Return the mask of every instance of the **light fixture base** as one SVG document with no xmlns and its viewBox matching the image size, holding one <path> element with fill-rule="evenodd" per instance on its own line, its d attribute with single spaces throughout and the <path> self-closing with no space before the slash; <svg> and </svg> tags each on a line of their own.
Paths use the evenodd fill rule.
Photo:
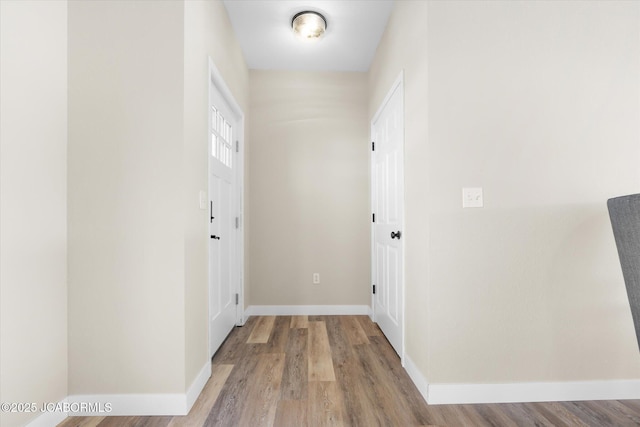
<svg viewBox="0 0 640 427">
<path fill-rule="evenodd" d="M 308 41 L 314 41 L 320 39 L 325 33 L 327 26 L 327 22 L 324 16 L 318 12 L 306 10 L 298 13 L 293 16 L 291 23 L 292 28 L 295 34 L 302 39 Z"/>
</svg>

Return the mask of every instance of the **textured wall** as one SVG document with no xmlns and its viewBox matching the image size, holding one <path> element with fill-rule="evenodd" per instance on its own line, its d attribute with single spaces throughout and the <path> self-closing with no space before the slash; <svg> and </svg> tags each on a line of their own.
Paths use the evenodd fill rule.
<svg viewBox="0 0 640 427">
<path fill-rule="evenodd" d="M 182 2 L 142 1 L 136 2 L 70 2 L 69 7 L 69 270 L 69 394 L 151 393 L 179 393 L 185 391 L 185 327 L 183 171 L 184 45 L 184 18 Z"/>
<path fill-rule="evenodd" d="M 251 70 L 250 75 L 250 129 L 251 141 L 250 166 L 250 224 L 249 255 L 251 260 L 250 275 L 250 303 L 256 305 L 358 305 L 369 304 L 369 177 L 368 161 L 367 82 L 365 73 L 312 73 Z M 321 285 L 312 285 L 313 272 L 320 273 Z"/>
<path fill-rule="evenodd" d="M 639 105 L 640 80 L 639 4 L 634 2 L 406 2 L 397 3 L 370 74 L 371 116 L 400 69 L 405 68 L 406 95 L 407 265 L 407 353 L 431 383 L 478 383 L 620 379 L 640 378 L 640 359 L 635 344 L 632 321 L 606 209 L 607 198 L 635 191 L 640 184 Z M 483 186 L 486 206 L 481 209 L 461 209 L 461 187 Z"/>
<path fill-rule="evenodd" d="M 248 71 L 223 4 L 218 1 L 185 1 L 184 6 L 185 15 L 184 110 L 184 186 L 183 201 L 185 216 L 185 280 L 186 386 L 188 387 L 208 359 L 208 277 L 209 211 L 198 209 L 198 192 L 207 189 L 208 121 L 209 57 L 213 61 L 242 109 L 246 112 L 248 107 Z M 246 154 L 248 146 L 246 138 L 244 148 Z"/>
<path fill-rule="evenodd" d="M 0 284 L 0 394 L 2 402 L 34 402 L 40 406 L 44 402 L 56 402 L 67 396 L 67 100 L 67 1 L 1 1 L 0 9 Z M 0 424 L 5 427 L 21 426 L 40 413 L 5 413 L 0 413 Z"/>
<path fill-rule="evenodd" d="M 395 2 L 393 11 L 369 72 L 369 118 L 372 119 L 401 71 L 404 77 L 405 143 L 405 228 L 403 236 L 405 247 L 405 346 L 407 354 L 426 372 L 427 356 L 428 312 L 426 308 L 428 301 L 427 275 L 429 263 L 429 224 L 426 215 L 429 205 L 426 191 L 429 177 L 426 167 L 429 157 L 427 138 L 429 108 L 427 86 L 427 31 L 426 22 L 428 2 L 419 0 Z"/>
</svg>

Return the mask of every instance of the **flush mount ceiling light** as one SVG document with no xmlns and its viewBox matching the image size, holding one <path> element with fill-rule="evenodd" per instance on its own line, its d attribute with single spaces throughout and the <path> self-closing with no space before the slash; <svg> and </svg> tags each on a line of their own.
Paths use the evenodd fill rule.
<svg viewBox="0 0 640 427">
<path fill-rule="evenodd" d="M 303 11 L 293 16 L 291 24 L 294 32 L 297 36 L 306 41 L 314 41 L 320 39 L 325 32 L 327 26 L 326 19 L 319 13 L 311 11 Z"/>
</svg>

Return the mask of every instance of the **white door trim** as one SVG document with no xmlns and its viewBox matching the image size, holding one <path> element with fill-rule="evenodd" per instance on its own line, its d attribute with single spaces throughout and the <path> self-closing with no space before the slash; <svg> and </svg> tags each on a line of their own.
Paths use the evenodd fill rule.
<svg viewBox="0 0 640 427">
<path fill-rule="evenodd" d="M 236 214 L 239 219 L 239 227 L 236 234 L 236 239 L 235 246 L 236 250 L 235 259 L 235 270 L 234 274 L 237 279 L 236 286 L 236 291 L 239 296 L 236 311 L 236 325 L 242 326 L 245 322 L 244 311 L 244 195 L 244 174 L 245 152 L 244 148 L 245 136 L 245 115 L 212 59 L 208 57 L 209 69 L 209 81 L 222 96 L 232 111 L 238 124 L 236 139 L 239 147 L 236 156 L 235 166 L 236 180 L 236 192 L 235 196 L 236 204 Z M 209 231 L 207 227 L 207 242 L 209 239 Z M 212 128 L 210 122 L 208 129 Z M 212 258 L 208 256 L 209 263 Z M 209 169 L 208 176 L 212 173 Z M 210 312 L 207 318 L 210 319 Z M 207 191 L 209 195 L 209 188 Z"/>
<path fill-rule="evenodd" d="M 396 90 L 397 88 L 401 91 L 403 105 L 404 103 L 404 70 L 401 70 L 373 117 L 370 124 L 370 139 L 373 144 L 374 125 L 380 116 Z M 400 287 L 400 308 L 402 311 L 402 320 L 401 324 L 402 330 L 400 357 L 402 366 L 405 367 L 405 333 L 406 329 L 405 322 L 405 261 L 406 253 L 403 257 L 401 267 L 403 272 Z M 376 198 L 376 192 L 374 186 L 375 181 L 373 163 L 374 150 L 370 150 L 370 188 L 371 214 L 375 213 Z M 375 238 L 375 224 L 372 219 L 371 224 L 370 256 L 371 258 L 371 270 L 372 286 L 376 273 Z M 371 291 L 371 318 L 375 323 L 375 295 Z M 406 229 L 404 208 L 403 209 L 402 223 Z M 399 241 L 403 248 L 403 254 L 405 253 L 404 248 L 404 237 Z M 400 199 L 403 206 L 405 198 L 403 192 Z M 404 129 L 404 104 L 403 109 L 402 125 Z M 402 180 L 404 181 L 404 167 Z M 404 147 L 404 137 L 402 143 Z M 402 162 L 404 166 L 404 157 Z"/>
</svg>

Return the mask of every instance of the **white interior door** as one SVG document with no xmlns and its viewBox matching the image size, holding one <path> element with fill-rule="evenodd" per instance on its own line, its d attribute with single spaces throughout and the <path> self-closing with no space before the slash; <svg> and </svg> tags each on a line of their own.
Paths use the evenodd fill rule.
<svg viewBox="0 0 640 427">
<path fill-rule="evenodd" d="M 210 210 L 209 229 L 210 233 L 209 264 L 209 310 L 210 356 L 213 356 L 235 324 L 237 316 L 238 275 L 235 262 L 237 237 L 236 222 L 237 213 L 236 190 L 236 145 L 237 121 L 228 105 L 217 89 L 212 86 L 210 96 L 209 169 L 209 188 Z"/>
<path fill-rule="evenodd" d="M 404 198 L 404 174 L 403 165 L 404 127 L 403 90 L 402 77 L 395 84 L 372 122 L 372 201 L 374 218 L 373 222 L 372 273 L 375 292 L 373 296 L 374 319 L 401 358 L 404 356 L 404 258 L 403 254 Z"/>
</svg>

